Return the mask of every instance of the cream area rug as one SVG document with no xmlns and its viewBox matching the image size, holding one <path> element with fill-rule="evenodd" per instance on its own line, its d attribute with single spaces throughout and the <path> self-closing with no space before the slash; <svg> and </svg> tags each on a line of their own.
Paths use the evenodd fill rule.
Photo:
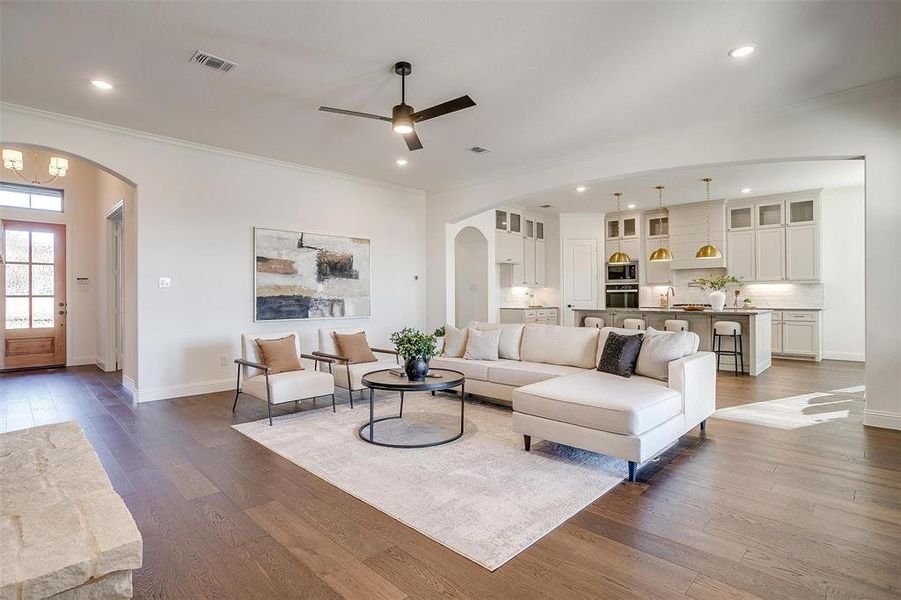
<svg viewBox="0 0 901 600">
<path fill-rule="evenodd" d="M 360 401 L 354 410 L 342 404 L 334 414 L 329 407 L 276 418 L 271 428 L 265 419 L 233 426 L 238 431 L 308 471 L 489 570 L 494 571 L 623 480 L 626 474 L 626 461 L 549 442 L 533 440 L 531 453 L 523 450 L 522 435 L 512 433 L 511 412 L 502 408 L 467 402 L 464 437 L 445 445 L 418 449 L 400 449 L 374 446 L 358 438 L 358 426 L 368 422 L 368 404 Z M 427 394 L 406 394 L 403 419 L 376 423 L 376 441 L 423 441 L 450 437 L 459 426 L 459 397 L 440 393 L 435 398 Z M 398 395 L 376 391 L 375 417 L 398 414 Z"/>
<path fill-rule="evenodd" d="M 852 410 L 859 409 L 864 392 L 863 385 L 826 392 L 816 392 L 716 410 L 715 418 L 737 421 L 781 429 L 796 429 L 848 418 Z"/>
</svg>

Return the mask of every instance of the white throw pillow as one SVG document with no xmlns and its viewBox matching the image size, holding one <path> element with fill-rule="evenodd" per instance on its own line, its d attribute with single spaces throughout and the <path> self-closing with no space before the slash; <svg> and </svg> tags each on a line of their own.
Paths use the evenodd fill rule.
<svg viewBox="0 0 901 600">
<path fill-rule="evenodd" d="M 467 333 L 468 329 L 458 329 L 450 325 L 446 325 L 445 329 L 444 346 L 442 356 L 459 358 L 463 356 L 466 347 L 467 339 Z"/>
<path fill-rule="evenodd" d="M 501 334 L 498 353 L 499 358 L 515 360 L 520 360 L 520 349 L 524 328 L 524 324 L 494 324 L 482 322 L 472 321 L 467 326 L 481 331 L 486 330 L 500 330 Z"/>
<path fill-rule="evenodd" d="M 668 381 L 668 368 L 670 362 L 692 354 L 697 334 L 690 332 L 664 332 L 649 328 L 645 333 L 635 371 L 637 375 L 648 377 L 664 381 Z"/>
<path fill-rule="evenodd" d="M 501 335 L 501 329 L 489 330 L 479 330 L 472 328 L 468 328 L 467 340 L 464 358 L 470 360 L 484 360 L 495 361 L 499 359 L 498 353 Z"/>
</svg>

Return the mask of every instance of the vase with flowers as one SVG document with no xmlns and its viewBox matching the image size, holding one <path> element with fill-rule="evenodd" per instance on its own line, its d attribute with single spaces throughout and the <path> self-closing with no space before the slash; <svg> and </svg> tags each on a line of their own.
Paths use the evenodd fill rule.
<svg viewBox="0 0 901 600">
<path fill-rule="evenodd" d="M 437 354 L 436 336 L 423 333 L 413 328 L 405 328 L 390 335 L 390 340 L 394 345 L 398 355 L 404 358 L 404 371 L 410 381 L 423 381 L 428 373 L 429 365 L 429 360 Z"/>
<path fill-rule="evenodd" d="M 742 280 L 734 275 L 707 275 L 694 278 L 692 283 L 700 287 L 705 290 L 712 290 L 709 296 L 710 302 L 714 311 L 721 311 L 725 308 L 726 298 L 725 289 L 730 286 L 742 286 Z"/>
</svg>

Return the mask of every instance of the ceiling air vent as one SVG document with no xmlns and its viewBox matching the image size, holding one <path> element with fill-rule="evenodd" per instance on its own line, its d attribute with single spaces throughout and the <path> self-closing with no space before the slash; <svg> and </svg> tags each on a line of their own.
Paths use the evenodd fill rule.
<svg viewBox="0 0 901 600">
<path fill-rule="evenodd" d="M 540 205 L 539 208 L 545 209 L 550 208 L 553 206 L 550 204 L 542 204 L 544 205 Z"/>
<path fill-rule="evenodd" d="M 190 62 L 199 64 L 223 72 L 229 72 L 237 67 L 237 63 L 224 59 L 198 49 L 191 58 Z"/>
<path fill-rule="evenodd" d="M 490 150 L 484 147 L 478 146 L 474 146 L 467 149 L 471 152 L 477 154 L 482 154 L 490 152 Z"/>
</svg>

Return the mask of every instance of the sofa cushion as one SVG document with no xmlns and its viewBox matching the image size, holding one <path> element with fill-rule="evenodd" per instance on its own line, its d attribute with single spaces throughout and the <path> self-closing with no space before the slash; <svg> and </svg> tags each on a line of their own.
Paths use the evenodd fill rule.
<svg viewBox="0 0 901 600">
<path fill-rule="evenodd" d="M 513 411 L 598 430 L 625 435 L 639 435 L 682 413 L 682 396 L 658 380 L 637 376 L 627 379 L 597 371 L 584 371 L 577 374 L 554 378 L 513 390 Z"/>
<path fill-rule="evenodd" d="M 642 344 L 643 335 L 622 335 L 612 331 L 607 338 L 602 356 L 596 370 L 627 378 L 631 377 L 635 369 Z"/>
<path fill-rule="evenodd" d="M 310 370 L 284 372 L 269 376 L 269 382 L 271 393 L 271 403 L 276 404 L 320 396 L 331 395 L 334 391 L 335 380 L 330 373 Z M 266 380 L 265 375 L 257 375 L 242 382 L 241 390 L 245 393 L 261 399 L 267 399 Z"/>
<path fill-rule="evenodd" d="M 546 379 L 583 372 L 584 370 L 578 367 L 540 363 L 513 361 L 499 365 L 495 363 L 488 367 L 488 382 L 519 387 L 542 381 Z"/>
<path fill-rule="evenodd" d="M 665 332 L 649 328 L 644 336 L 637 362 L 635 373 L 644 376 L 666 381 L 668 377 L 669 363 L 694 353 L 700 340 L 696 333 L 683 331 L 673 332 Z"/>
<path fill-rule="evenodd" d="M 358 390 L 363 388 L 361 380 L 364 375 L 371 372 L 379 370 L 400 368 L 395 359 L 382 359 L 375 362 L 358 363 L 354 363 L 347 365 L 336 363 L 332 365 L 332 372 L 334 376 L 335 385 L 346 389 L 348 385 L 348 373 L 350 377 L 350 389 L 354 390 Z"/>
<path fill-rule="evenodd" d="M 339 355 L 348 358 L 350 363 L 354 364 L 361 363 L 371 363 L 379 361 L 372 352 L 365 333 L 363 331 L 349 334 L 334 333 L 335 344 L 338 350 Z"/>
<path fill-rule="evenodd" d="M 573 366 L 585 369 L 595 368 L 597 362 L 596 358 L 597 338 L 600 330 L 596 328 L 582 328 L 551 325 L 530 325 L 525 325 L 521 349 L 521 360 L 528 362 L 534 362 Z"/>
<path fill-rule="evenodd" d="M 484 381 L 488 381 L 488 368 L 503 365 L 512 365 L 519 364 L 515 361 L 511 361 L 502 359 L 496 361 L 478 360 L 470 360 L 462 358 L 442 356 L 433 358 L 429 361 L 430 368 L 455 370 L 463 373 L 467 379 L 472 379 Z"/>
<path fill-rule="evenodd" d="M 466 349 L 464 353 L 464 358 L 468 360 L 484 360 L 495 361 L 499 359 L 498 351 L 501 334 L 501 330 L 479 330 L 472 328 L 468 328 L 467 336 Z"/>
<path fill-rule="evenodd" d="M 602 357 L 604 348 L 608 337 L 612 331 L 621 335 L 638 335 L 646 333 L 642 330 L 628 329 L 616 327 L 605 326 L 599 330 L 595 361 L 595 366 L 599 364 Z"/>
<path fill-rule="evenodd" d="M 443 356 L 459 358 L 463 356 L 466 346 L 468 328 L 459 329 L 450 325 L 446 325 L 445 330 L 444 346 L 442 354 Z"/>
<path fill-rule="evenodd" d="M 474 321 L 469 323 L 468 327 L 480 330 L 493 330 L 497 329 L 501 330 L 501 335 L 498 350 L 498 354 L 500 358 L 515 360 L 520 360 L 520 349 L 524 327 L 522 323 L 516 324 L 498 324 L 479 322 Z"/>
</svg>

